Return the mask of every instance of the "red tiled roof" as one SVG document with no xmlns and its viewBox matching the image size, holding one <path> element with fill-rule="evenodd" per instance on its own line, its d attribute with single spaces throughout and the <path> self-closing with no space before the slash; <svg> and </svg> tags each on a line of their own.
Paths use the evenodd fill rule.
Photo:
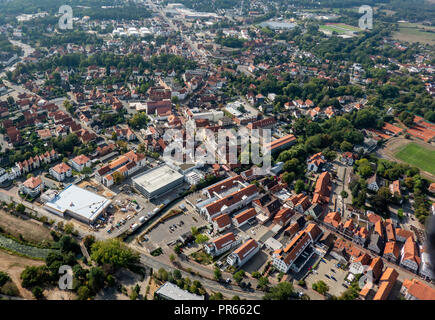
<svg viewBox="0 0 435 320">
<path fill-rule="evenodd" d="M 217 217 L 213 218 L 213 221 L 215 221 L 218 227 L 219 228 L 223 228 L 229 225 L 231 225 L 231 221 L 228 214 L 224 214 Z"/>
<path fill-rule="evenodd" d="M 234 216 L 233 219 L 234 219 L 240 224 L 250 219 L 255 216 L 256 216 L 257 213 L 255 209 L 254 208 L 250 208 Z"/>
<path fill-rule="evenodd" d="M 250 239 L 241 246 L 234 251 L 234 253 L 238 255 L 241 261 L 242 260 L 246 257 L 247 253 L 248 254 L 254 249 L 258 247 L 258 243 L 253 239 Z"/>
<path fill-rule="evenodd" d="M 218 250 L 222 248 L 225 245 L 232 242 L 236 241 L 235 235 L 231 232 L 228 233 L 214 240 L 213 242 Z"/>
</svg>

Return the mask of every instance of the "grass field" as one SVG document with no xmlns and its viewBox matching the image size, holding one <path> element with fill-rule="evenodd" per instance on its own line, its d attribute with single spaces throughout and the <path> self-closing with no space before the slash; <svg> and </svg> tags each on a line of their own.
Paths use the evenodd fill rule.
<svg viewBox="0 0 435 320">
<path fill-rule="evenodd" d="M 332 32 L 334 31 L 338 33 L 339 34 L 345 34 L 353 32 L 359 32 L 362 30 L 357 27 L 352 26 L 341 23 L 332 23 L 328 24 L 322 25 L 320 27 L 321 30 L 326 30 Z"/>
<path fill-rule="evenodd" d="M 416 42 L 424 43 L 434 45 L 435 43 L 435 27 L 425 26 L 420 24 L 414 23 L 409 23 L 399 23 L 399 32 L 394 33 L 394 38 L 402 41 L 406 41 L 411 43 Z"/>
<path fill-rule="evenodd" d="M 395 157 L 409 164 L 417 167 L 432 174 L 435 174 L 435 151 L 429 150 L 425 148 L 414 143 L 408 144 L 395 154 Z"/>
</svg>

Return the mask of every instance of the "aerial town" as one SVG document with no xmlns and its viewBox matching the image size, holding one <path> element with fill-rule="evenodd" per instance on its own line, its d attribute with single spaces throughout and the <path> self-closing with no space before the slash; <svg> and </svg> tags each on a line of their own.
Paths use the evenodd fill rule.
<svg viewBox="0 0 435 320">
<path fill-rule="evenodd" d="M 391 1 L 257 1 L 147 0 L 67 1 L 69 9 L 62 12 L 63 1 L 0 0 L 0 299 L 51 300 L 435 300 L 435 245 L 428 242 L 429 225 L 435 214 L 435 3 L 422 0 L 410 5 L 406 0 Z M 361 22 L 360 6 L 368 4 L 376 15 Z M 70 268 L 72 277 L 63 287 L 59 277 L 62 267 Z M 254 161 L 257 148 L 262 160 Z"/>
</svg>

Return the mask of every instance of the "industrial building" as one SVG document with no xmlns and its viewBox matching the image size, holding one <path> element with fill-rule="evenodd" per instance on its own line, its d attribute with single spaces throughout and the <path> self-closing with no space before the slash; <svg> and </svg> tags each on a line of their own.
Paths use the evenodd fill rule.
<svg viewBox="0 0 435 320">
<path fill-rule="evenodd" d="M 146 197 L 149 199 L 152 199 L 158 197 L 175 188 L 182 184 L 184 180 L 184 176 L 178 172 L 174 170 L 165 164 L 161 166 L 151 169 L 140 175 L 132 179 L 134 187 L 138 190 Z"/>
<path fill-rule="evenodd" d="M 91 224 L 105 211 L 110 204 L 111 200 L 89 191 L 81 188 L 75 185 L 70 185 L 46 202 L 44 208 L 48 211 L 63 217 L 67 215 L 83 222 Z"/>
</svg>

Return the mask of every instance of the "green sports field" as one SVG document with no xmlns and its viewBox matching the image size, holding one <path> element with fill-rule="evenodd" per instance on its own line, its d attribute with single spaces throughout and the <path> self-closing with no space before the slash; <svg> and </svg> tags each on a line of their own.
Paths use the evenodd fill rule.
<svg viewBox="0 0 435 320">
<path fill-rule="evenodd" d="M 417 167 L 432 174 L 435 174 L 435 151 L 430 150 L 420 146 L 420 145 L 413 143 L 408 144 L 398 152 L 395 155 L 395 157 L 409 164 Z"/>
</svg>

